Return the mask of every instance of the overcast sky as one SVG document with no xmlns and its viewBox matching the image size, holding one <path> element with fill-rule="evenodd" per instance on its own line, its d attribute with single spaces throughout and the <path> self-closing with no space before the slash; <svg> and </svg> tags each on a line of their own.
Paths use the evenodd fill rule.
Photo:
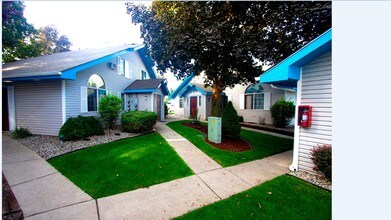
<svg viewBox="0 0 391 220">
<path fill-rule="evenodd" d="M 60 35 L 67 35 L 73 45 L 70 50 L 94 48 L 116 45 L 127 44 L 131 43 L 142 44 L 143 42 L 140 36 L 139 26 L 131 24 L 131 17 L 126 12 L 125 1 L 25 1 L 26 8 L 24 14 L 28 22 L 38 28 L 53 24 L 59 31 Z M 179 83 L 171 74 L 164 74 L 169 83 L 169 88 L 175 89 Z M 150 5 L 152 1 L 139 1 L 135 4 L 145 4 Z"/>
</svg>

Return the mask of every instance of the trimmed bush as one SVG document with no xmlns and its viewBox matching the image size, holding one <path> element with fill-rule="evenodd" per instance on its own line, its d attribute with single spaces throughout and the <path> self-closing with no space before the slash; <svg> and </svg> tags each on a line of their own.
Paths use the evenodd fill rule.
<svg viewBox="0 0 391 220">
<path fill-rule="evenodd" d="M 29 128 L 25 128 L 21 127 L 20 128 L 16 128 L 12 133 L 11 136 L 16 139 L 25 138 L 33 135 L 32 134 L 28 129 Z"/>
<path fill-rule="evenodd" d="M 59 135 L 60 139 L 65 140 L 63 141 L 75 140 L 94 135 L 102 135 L 104 134 L 104 130 L 102 124 L 98 118 L 92 116 L 88 117 L 79 116 L 76 118 L 69 118 L 66 122 L 61 128 L 59 132 Z"/>
<path fill-rule="evenodd" d="M 164 110 L 165 118 L 167 116 L 169 112 L 168 111 L 168 107 L 166 103 L 164 105 Z"/>
<path fill-rule="evenodd" d="M 240 138 L 241 127 L 239 121 L 239 117 L 237 114 L 237 112 L 233 106 L 231 101 L 229 102 L 228 102 L 222 113 L 222 134 L 229 137 L 234 138 Z"/>
<path fill-rule="evenodd" d="M 294 116 L 295 112 L 295 106 L 293 102 L 291 101 L 287 101 L 283 99 L 280 99 L 270 108 L 273 121 L 273 123 L 276 127 L 283 128 L 287 126 L 290 121 Z"/>
<path fill-rule="evenodd" d="M 157 121 L 157 115 L 155 112 L 143 111 L 130 111 L 122 114 L 121 121 L 121 130 L 124 132 L 136 133 L 140 133 L 153 130 L 153 128 Z"/>
<path fill-rule="evenodd" d="M 318 171 L 324 174 L 324 176 L 330 180 L 332 179 L 332 149 L 331 145 L 323 144 L 325 145 L 319 145 L 311 150 L 311 158 L 313 162 L 316 165 L 312 168 L 316 171 Z"/>
<path fill-rule="evenodd" d="M 244 122 L 244 120 L 243 116 L 239 116 L 239 122 Z"/>
<path fill-rule="evenodd" d="M 119 116 L 120 110 L 121 112 L 122 102 L 121 98 L 118 97 L 114 95 L 108 94 L 100 99 L 99 103 L 99 107 L 98 109 L 102 119 L 108 127 L 109 129 L 112 128 L 116 121 Z"/>
</svg>

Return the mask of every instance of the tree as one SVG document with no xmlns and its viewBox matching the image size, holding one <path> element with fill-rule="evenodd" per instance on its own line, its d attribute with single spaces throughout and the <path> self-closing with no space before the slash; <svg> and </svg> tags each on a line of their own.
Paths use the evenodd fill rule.
<svg viewBox="0 0 391 220">
<path fill-rule="evenodd" d="M 212 106 L 212 116 L 220 116 L 221 93 L 227 87 L 232 87 L 236 84 L 242 84 L 255 81 L 254 78 L 262 73 L 262 65 L 272 65 L 280 61 L 297 49 L 331 27 L 331 2 L 214 2 L 210 2 L 153 2 L 151 7 L 126 3 L 127 11 L 131 15 L 133 24 L 140 24 L 141 35 L 152 57 L 156 63 L 158 72 L 162 73 L 169 69 L 179 79 L 187 77 L 192 73 L 198 75 L 204 71 L 206 75 L 205 84 L 213 87 Z"/>
<path fill-rule="evenodd" d="M 63 35 L 62 34 L 59 38 L 59 33 L 57 29 L 54 25 L 49 25 L 42 28 L 40 28 L 39 43 L 41 44 L 42 48 L 42 54 L 44 55 L 62 52 L 70 51 L 70 48 L 72 44 L 69 40 L 67 36 Z"/>
<path fill-rule="evenodd" d="M 288 101 L 284 99 L 279 99 L 270 109 L 273 121 L 273 124 L 277 127 L 282 128 L 286 127 L 289 123 L 290 120 L 294 117 L 295 113 L 295 106 L 293 102 L 294 101 Z"/>
<path fill-rule="evenodd" d="M 2 61 L 3 63 L 15 61 L 15 60 L 29 57 L 38 56 L 40 53 L 39 49 L 36 48 L 37 43 L 34 39 L 39 32 L 30 24 L 29 24 L 24 16 L 24 9 L 25 7 L 23 1 L 2 1 Z"/>
<path fill-rule="evenodd" d="M 222 113 L 222 131 L 223 135 L 233 138 L 240 138 L 241 126 L 239 121 L 239 117 L 237 114 L 237 112 L 233 106 L 232 102 L 230 101 L 229 101 L 224 109 Z"/>
<path fill-rule="evenodd" d="M 112 128 L 116 121 L 119 116 L 120 110 L 121 112 L 122 101 L 120 98 L 114 95 L 108 94 L 100 99 L 99 104 L 98 110 L 101 116 L 101 117 L 108 127 L 110 133 L 110 128 Z"/>
</svg>

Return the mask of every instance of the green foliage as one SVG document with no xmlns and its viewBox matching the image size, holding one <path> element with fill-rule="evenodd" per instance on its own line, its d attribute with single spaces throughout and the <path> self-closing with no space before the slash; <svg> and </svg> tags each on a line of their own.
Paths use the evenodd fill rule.
<svg viewBox="0 0 391 220">
<path fill-rule="evenodd" d="M 70 51 L 71 42 L 69 40 L 65 35 L 58 37 L 58 30 L 53 26 L 47 26 L 39 30 L 35 29 L 33 25 L 29 24 L 24 16 L 24 10 L 25 6 L 23 1 L 2 1 L 2 62 L 7 63 L 15 61 L 19 59 L 24 59 L 59 52 Z"/>
<path fill-rule="evenodd" d="M 79 116 L 75 118 L 69 118 L 61 128 L 59 132 L 59 138 L 65 141 L 71 140 L 75 140 L 94 135 L 102 135 L 104 134 L 104 130 L 102 124 L 99 120 L 98 118 L 91 116 L 89 117 Z"/>
<path fill-rule="evenodd" d="M 244 120 L 243 116 L 239 116 L 239 122 L 244 122 Z"/>
<path fill-rule="evenodd" d="M 132 138 L 125 139 L 92 147 L 64 155 L 48 160 L 49 163 L 76 185 L 95 199 L 150 186 L 161 183 L 192 175 L 192 171 L 169 144 L 157 133 L 153 133 Z"/>
<path fill-rule="evenodd" d="M 232 102 L 230 101 L 229 101 L 226 106 L 222 113 L 222 134 L 233 138 L 240 138 L 240 134 L 241 128 L 239 120 L 239 115 L 238 117 L 237 112 L 233 106 Z"/>
<path fill-rule="evenodd" d="M 295 111 L 295 106 L 293 102 L 282 99 L 280 99 L 270 108 L 273 121 L 273 123 L 276 127 L 283 128 L 287 126 L 290 120 L 294 117 Z"/>
<path fill-rule="evenodd" d="M 332 219 L 332 193 L 291 176 L 287 175 L 282 175 L 273 179 L 263 183 L 250 189 L 225 199 L 192 211 L 173 220 L 213 219 L 229 219 L 233 220 L 240 219 L 266 219 L 279 220 L 283 219 L 296 220 L 312 219 L 323 220 L 328 220 Z"/>
<path fill-rule="evenodd" d="M 121 110 L 122 104 L 122 99 L 114 95 L 108 94 L 107 95 L 101 98 L 99 102 L 99 105 L 98 110 L 100 114 L 102 119 L 108 127 L 110 130 L 115 123 L 119 116 Z"/>
<path fill-rule="evenodd" d="M 254 59 L 258 59 L 261 64 L 272 65 L 280 61 L 331 27 L 331 2 L 255 2 L 216 1 L 184 2 L 154 1 L 151 7 L 126 3 L 127 11 L 132 17 L 132 22 L 140 25 L 141 35 L 152 57 L 156 62 L 158 72 L 162 73 L 169 69 L 180 79 L 188 77 L 192 73 L 198 75 L 203 71 L 206 75 L 205 84 L 213 87 L 212 108 L 212 115 L 218 117 L 222 91 L 228 86 L 250 82 L 254 82 L 254 77 L 259 76 L 263 70 Z"/>
<path fill-rule="evenodd" d="M 332 149 L 331 145 L 323 144 L 325 145 L 319 145 L 319 146 L 312 149 L 311 150 L 311 159 L 315 165 L 313 169 L 320 172 L 324 174 L 324 176 L 330 180 L 332 179 Z"/>
<path fill-rule="evenodd" d="M 19 127 L 21 128 L 17 128 L 11 133 L 12 137 L 17 139 L 24 138 L 31 136 L 32 136 L 32 133 L 27 129 L 29 128 L 25 128 Z"/>
<path fill-rule="evenodd" d="M 121 130 L 125 132 L 135 133 L 139 133 L 153 130 L 153 128 L 157 121 L 157 115 L 155 112 L 143 111 L 130 111 L 122 114 L 121 121 Z"/>
</svg>

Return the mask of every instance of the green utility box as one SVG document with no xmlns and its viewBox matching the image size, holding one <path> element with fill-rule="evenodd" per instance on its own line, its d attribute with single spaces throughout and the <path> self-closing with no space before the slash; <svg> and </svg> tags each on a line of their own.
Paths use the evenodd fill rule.
<svg viewBox="0 0 391 220">
<path fill-rule="evenodd" d="M 215 143 L 221 143 L 221 118 L 219 117 L 213 117 L 209 116 L 208 119 L 208 140 Z"/>
</svg>

